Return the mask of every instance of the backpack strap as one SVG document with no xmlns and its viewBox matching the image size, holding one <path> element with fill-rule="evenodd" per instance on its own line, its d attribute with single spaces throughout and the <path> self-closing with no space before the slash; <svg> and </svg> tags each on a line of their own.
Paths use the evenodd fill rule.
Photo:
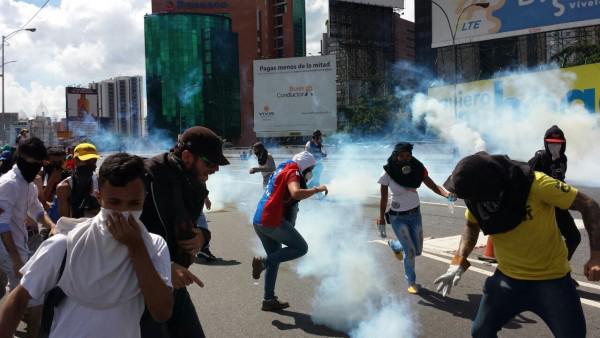
<svg viewBox="0 0 600 338">
<path fill-rule="evenodd" d="M 40 333 L 40 338 L 48 338 L 53 320 L 54 314 L 54 310 L 62 301 L 67 296 L 60 287 L 56 286 L 46 293 L 43 306 L 41 322 Z M 62 276 L 66 264 L 67 252 L 65 251 L 59 270 L 58 279 L 57 277 L 56 283 L 58 283 Z"/>
</svg>

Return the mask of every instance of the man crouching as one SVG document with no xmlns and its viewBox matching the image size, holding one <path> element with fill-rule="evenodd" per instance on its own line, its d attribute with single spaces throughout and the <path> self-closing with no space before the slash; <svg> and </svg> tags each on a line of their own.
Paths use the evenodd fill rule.
<svg viewBox="0 0 600 338">
<path fill-rule="evenodd" d="M 54 302 L 54 315 L 48 326 L 46 311 L 45 318 L 50 337 L 140 337 L 140 321 L 145 305 L 155 321 L 165 321 L 171 316 L 172 304 L 169 251 L 162 237 L 149 233 L 139 220 L 145 196 L 144 181 L 144 164 L 141 158 L 123 153 L 117 153 L 106 158 L 99 171 L 99 189 L 98 200 L 103 208 L 94 218 L 78 220 L 63 218 L 57 224 L 58 234 L 45 241 L 34 255 L 20 271 L 23 277 L 19 286 L 9 294 L 0 311 L 0 337 L 8 337 L 13 335 L 29 299 L 40 297 L 49 292 L 62 295 Z"/>
</svg>

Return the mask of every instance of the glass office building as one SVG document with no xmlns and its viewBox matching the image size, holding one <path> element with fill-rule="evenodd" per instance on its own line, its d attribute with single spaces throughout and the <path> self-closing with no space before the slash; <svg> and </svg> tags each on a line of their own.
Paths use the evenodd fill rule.
<svg viewBox="0 0 600 338">
<path fill-rule="evenodd" d="M 185 14 L 151 14 L 144 17 L 148 119 L 148 131 L 162 129 L 175 139 L 179 133 L 192 126 L 199 125 L 208 127 L 224 138 L 230 139 L 239 137 L 241 128 L 240 115 L 240 85 L 238 59 L 238 35 L 231 31 L 231 19 L 223 15 Z"/>
</svg>

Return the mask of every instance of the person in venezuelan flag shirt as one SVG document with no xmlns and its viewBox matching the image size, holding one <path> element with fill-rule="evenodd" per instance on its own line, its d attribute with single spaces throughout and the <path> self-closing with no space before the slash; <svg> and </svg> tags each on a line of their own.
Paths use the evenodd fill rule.
<svg viewBox="0 0 600 338">
<path fill-rule="evenodd" d="M 308 245 L 300 233 L 295 229 L 295 225 L 299 201 L 310 197 L 320 192 L 328 193 L 327 187 L 323 185 L 307 189 L 307 181 L 310 181 L 316 161 L 311 153 L 304 151 L 295 155 L 292 160 L 280 164 L 270 179 L 255 212 L 253 223 L 255 231 L 261 241 L 267 255 L 266 257 L 254 257 L 252 264 L 252 274 L 254 279 L 259 279 L 262 271 L 266 270 L 265 276 L 264 297 L 262 304 L 262 311 L 275 311 L 289 307 L 289 303 L 279 301 L 274 292 L 279 264 L 288 261 L 298 258 L 306 254 L 308 250 Z"/>
</svg>

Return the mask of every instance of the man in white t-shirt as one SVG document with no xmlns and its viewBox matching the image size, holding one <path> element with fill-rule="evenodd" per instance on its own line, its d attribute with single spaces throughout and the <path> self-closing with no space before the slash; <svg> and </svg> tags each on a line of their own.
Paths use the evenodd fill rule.
<svg viewBox="0 0 600 338">
<path fill-rule="evenodd" d="M 62 218 L 57 225 L 58 234 L 50 238 L 42 244 L 36 253 L 20 271 L 23 276 L 20 285 L 8 295 L 0 310 L 0 337 L 8 337 L 13 335 L 28 301 L 42 296 L 58 287 L 64 294 L 55 306 L 48 337 L 140 337 L 140 320 L 145 307 L 156 321 L 165 321 L 171 316 L 172 306 L 170 255 L 163 237 L 148 233 L 138 218 L 143 206 L 145 195 L 143 177 L 145 168 L 141 158 L 123 153 L 118 153 L 107 158 L 101 166 L 99 174 L 99 200 L 102 206 L 100 213 L 93 218 L 80 220 Z M 60 270 L 64 260 L 64 268 Z"/>
<path fill-rule="evenodd" d="M 405 278 L 409 286 L 407 291 L 412 294 L 418 293 L 418 285 L 416 284 L 415 257 L 421 255 L 423 244 L 423 235 L 420 208 L 420 202 L 417 189 L 423 183 L 436 194 L 447 198 L 450 194 L 445 189 L 435 183 L 428 175 L 427 170 L 422 163 L 412 156 L 413 144 L 402 142 L 396 145 L 384 168 L 384 172 L 377 182 L 381 185 L 380 216 L 377 222 L 382 236 L 385 237 L 386 211 L 395 234 L 398 240 L 389 240 L 388 244 L 394 252 L 397 258 L 404 259 Z M 391 191 L 391 204 L 388 211 L 388 191 Z"/>
</svg>

